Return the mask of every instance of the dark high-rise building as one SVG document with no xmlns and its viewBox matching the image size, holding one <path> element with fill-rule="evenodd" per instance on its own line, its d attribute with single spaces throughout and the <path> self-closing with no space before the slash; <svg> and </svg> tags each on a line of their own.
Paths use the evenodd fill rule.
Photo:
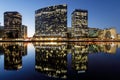
<svg viewBox="0 0 120 80">
<path fill-rule="evenodd" d="M 74 37 L 79 37 L 84 36 L 81 34 L 85 31 L 81 29 L 87 29 L 88 27 L 88 11 L 86 10 L 79 9 L 75 9 L 75 11 L 73 11 L 72 16 L 72 28 Z"/>
<path fill-rule="evenodd" d="M 4 24 L 5 30 L 5 34 L 4 38 L 13 38 L 11 39 L 16 38 L 21 38 L 22 37 L 21 34 L 21 29 L 22 21 L 22 17 L 20 13 L 16 12 L 5 12 L 4 15 Z"/>
<path fill-rule="evenodd" d="M 44 36 L 50 36 L 48 37 L 53 36 L 59 37 L 57 36 L 62 37 L 64 37 L 67 30 L 67 5 L 65 4 L 61 5 L 59 5 L 47 7 L 40 9 L 35 11 L 35 36 L 42 36 L 46 37 Z"/>
<path fill-rule="evenodd" d="M 0 38 L 1 40 L 4 36 L 4 26 L 0 26 Z"/>
<path fill-rule="evenodd" d="M 22 38 L 26 39 L 24 38 L 27 38 L 27 27 L 28 26 L 22 25 L 21 31 L 22 37 Z"/>
</svg>

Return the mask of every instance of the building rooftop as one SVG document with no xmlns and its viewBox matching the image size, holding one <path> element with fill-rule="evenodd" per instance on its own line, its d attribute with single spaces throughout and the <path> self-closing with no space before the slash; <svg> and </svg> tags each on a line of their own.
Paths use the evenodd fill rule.
<svg viewBox="0 0 120 80">
<path fill-rule="evenodd" d="M 53 10 L 53 12 L 55 8 L 61 9 L 62 8 L 66 8 L 67 6 L 67 4 L 60 4 L 62 5 L 57 5 L 45 7 L 37 10 L 35 12 L 36 14 L 41 12 L 42 11 L 49 11 Z"/>
<path fill-rule="evenodd" d="M 88 10 L 82 9 L 76 9 L 71 13 L 73 14 L 75 12 L 87 12 L 88 14 Z"/>
</svg>

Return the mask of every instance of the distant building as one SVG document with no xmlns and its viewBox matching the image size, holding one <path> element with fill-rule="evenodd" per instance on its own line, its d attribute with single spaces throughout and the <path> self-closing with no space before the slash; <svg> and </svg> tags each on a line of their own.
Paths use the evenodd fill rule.
<svg viewBox="0 0 120 80">
<path fill-rule="evenodd" d="M 117 39 L 118 36 L 117 35 L 116 29 L 114 28 L 106 28 L 108 29 L 101 30 L 100 35 L 99 33 L 99 38 L 104 39 Z"/>
<path fill-rule="evenodd" d="M 118 39 L 120 39 L 120 34 L 117 34 Z"/>
<path fill-rule="evenodd" d="M 75 9 L 75 11 L 73 11 L 72 16 L 72 28 L 74 37 L 79 38 L 84 36 L 82 35 L 84 34 L 80 33 L 84 31 L 80 29 L 87 29 L 88 27 L 88 11 L 86 10 L 79 9 Z"/>
<path fill-rule="evenodd" d="M 35 36 L 39 36 L 44 37 L 42 36 L 47 37 L 63 37 L 67 36 L 65 35 L 67 31 L 67 5 L 65 4 L 61 5 L 57 5 L 43 8 L 35 11 Z"/>
<path fill-rule="evenodd" d="M 4 35 L 4 26 L 0 26 L 0 39 L 2 39 Z"/>
<path fill-rule="evenodd" d="M 27 38 L 27 27 L 28 26 L 22 25 L 21 31 L 22 37 L 22 38 L 26 39 L 24 38 Z"/>
<path fill-rule="evenodd" d="M 101 30 L 97 28 L 89 28 L 88 33 L 88 38 L 98 38 Z"/>
<path fill-rule="evenodd" d="M 105 38 L 109 39 L 113 39 L 117 38 L 117 33 L 115 28 L 108 28 L 110 29 L 106 29 Z"/>
<path fill-rule="evenodd" d="M 4 38 L 12 39 L 17 38 L 21 38 L 22 37 L 21 34 L 21 29 L 22 21 L 22 17 L 20 13 L 16 12 L 5 12 L 4 15 L 4 23 L 5 33 Z"/>
</svg>

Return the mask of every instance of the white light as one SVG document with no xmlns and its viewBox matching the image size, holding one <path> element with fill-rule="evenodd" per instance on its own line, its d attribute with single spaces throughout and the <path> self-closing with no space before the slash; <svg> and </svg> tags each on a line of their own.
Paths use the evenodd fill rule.
<svg viewBox="0 0 120 80">
<path fill-rule="evenodd" d="M 111 37 L 112 39 L 115 38 L 113 35 Z"/>
</svg>

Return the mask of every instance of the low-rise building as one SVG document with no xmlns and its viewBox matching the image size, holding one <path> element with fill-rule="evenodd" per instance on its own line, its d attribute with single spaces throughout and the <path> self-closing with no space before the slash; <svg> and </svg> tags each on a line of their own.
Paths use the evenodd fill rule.
<svg viewBox="0 0 120 80">
<path fill-rule="evenodd" d="M 120 34 L 117 34 L 117 38 L 120 39 Z"/>
<path fill-rule="evenodd" d="M 99 36 L 99 38 L 104 39 L 117 39 L 117 33 L 115 28 L 107 28 L 105 29 L 100 31 Z"/>
<path fill-rule="evenodd" d="M 100 34 L 100 29 L 96 28 L 89 28 L 88 31 L 88 38 L 98 38 L 99 34 Z"/>
</svg>

